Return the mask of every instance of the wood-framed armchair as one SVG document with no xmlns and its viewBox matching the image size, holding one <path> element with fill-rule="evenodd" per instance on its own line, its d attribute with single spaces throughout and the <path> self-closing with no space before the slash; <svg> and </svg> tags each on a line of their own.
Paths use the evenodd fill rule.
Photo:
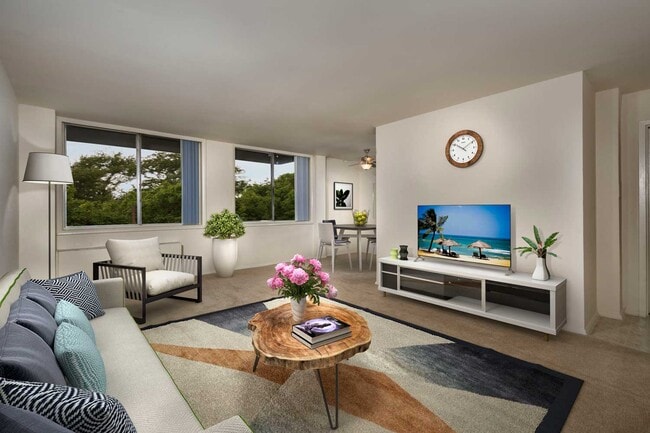
<svg viewBox="0 0 650 433">
<path fill-rule="evenodd" d="M 111 260 L 93 262 L 93 280 L 120 277 L 124 280 L 125 298 L 141 302 L 141 317 L 135 317 L 136 323 L 146 323 L 146 304 L 165 298 L 171 298 L 199 303 L 202 302 L 202 256 L 161 253 L 158 244 L 158 238 L 137 240 L 108 240 L 106 244 Z M 191 290 L 196 290 L 196 298 L 181 297 L 176 295 Z"/>
</svg>

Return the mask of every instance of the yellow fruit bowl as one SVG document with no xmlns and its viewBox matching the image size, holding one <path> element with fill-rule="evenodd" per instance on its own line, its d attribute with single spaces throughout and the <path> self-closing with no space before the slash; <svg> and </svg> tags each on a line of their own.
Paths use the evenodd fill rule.
<svg viewBox="0 0 650 433">
<path fill-rule="evenodd" d="M 355 225 L 358 226 L 365 226 L 368 220 L 368 211 L 366 210 L 354 210 L 353 213 L 353 220 Z"/>
</svg>

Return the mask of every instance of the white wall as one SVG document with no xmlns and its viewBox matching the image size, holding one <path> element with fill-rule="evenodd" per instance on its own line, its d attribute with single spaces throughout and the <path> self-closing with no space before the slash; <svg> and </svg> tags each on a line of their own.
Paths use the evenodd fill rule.
<svg viewBox="0 0 650 433">
<path fill-rule="evenodd" d="M 368 224 L 376 224 L 375 188 L 376 176 L 376 169 L 365 170 L 361 169 L 358 163 L 332 158 L 327 158 L 326 189 L 326 207 L 327 213 L 326 218 L 322 218 L 318 220 L 327 219 L 335 219 L 337 223 L 346 224 L 353 224 L 353 210 L 334 210 L 334 182 L 345 182 L 353 184 L 353 209 L 364 210 L 369 210 Z M 355 253 L 357 247 L 355 235 L 351 239 L 350 249 Z M 365 253 L 366 241 L 361 239 L 361 251 Z"/>
<path fill-rule="evenodd" d="M 18 196 L 19 170 L 17 165 L 18 159 L 18 107 L 13 89 L 2 64 L 0 62 L 0 276 L 9 271 L 18 267 L 19 244 L 18 229 L 18 211 L 19 207 Z"/>
<path fill-rule="evenodd" d="M 641 121 L 650 121 L 650 89 L 638 92 L 623 95 L 621 105 L 621 138 L 620 142 L 621 178 L 621 248 L 623 299 L 623 309 L 625 313 L 633 315 L 640 315 L 639 249 L 639 127 Z"/>
<path fill-rule="evenodd" d="M 556 230 L 562 234 L 553 251 L 560 257 L 548 259 L 551 274 L 567 278 L 567 330 L 585 334 L 585 273 L 591 266 L 589 257 L 585 257 L 585 234 L 592 230 L 585 226 L 585 190 L 589 193 L 590 187 L 585 188 L 583 156 L 585 144 L 583 117 L 584 76 L 581 72 L 543 82 L 385 125 L 377 128 L 377 197 L 378 255 L 387 255 L 391 246 L 407 243 L 411 251 L 415 248 L 417 235 L 416 208 L 418 204 L 453 203 L 510 203 L 513 209 L 513 244 L 521 245 L 521 236 L 531 236 L 533 223 L 547 235 Z M 485 145 L 483 155 L 475 166 L 464 169 L 455 168 L 446 161 L 444 149 L 449 136 L 462 129 L 471 129 L 481 134 Z M 535 265 L 534 257 L 513 257 L 513 268 L 518 272 L 532 272 Z"/>
<path fill-rule="evenodd" d="M 596 279 L 597 271 L 596 264 L 597 260 L 596 247 L 596 160 L 595 133 L 595 93 L 591 84 L 583 74 L 582 86 L 583 90 L 583 114 L 582 118 L 583 148 L 583 174 L 582 178 L 583 186 L 583 241 L 584 267 L 583 271 L 584 279 L 584 320 L 586 332 L 589 333 L 594 328 L 599 317 L 597 311 L 597 284 Z"/>
<path fill-rule="evenodd" d="M 595 134 L 596 154 L 596 241 L 597 263 L 596 268 L 597 290 L 597 306 L 598 314 L 602 316 L 622 320 L 620 247 L 619 186 L 619 131 L 620 93 L 617 88 L 596 93 Z"/>
<path fill-rule="evenodd" d="M 48 199 L 48 185 L 19 182 L 19 215 L 20 219 L 19 230 L 20 241 L 19 256 L 19 263 L 21 267 L 28 267 L 32 277 L 48 278 L 48 211 L 47 207 Z M 19 108 L 19 159 L 18 164 L 21 177 L 30 152 L 55 152 L 55 115 L 54 110 L 21 104 Z M 52 231 L 54 236 L 56 215 L 54 209 L 55 197 L 52 193 Z M 56 261 L 56 256 L 52 253 L 52 261 Z M 53 236 L 51 244 L 55 245 L 55 241 Z M 60 190 L 61 186 L 55 186 Z M 53 263 L 53 274 L 55 268 Z"/>
<path fill-rule="evenodd" d="M 369 210 L 369 216 L 368 223 L 375 223 L 376 219 L 376 212 L 374 200 L 374 184 L 376 180 L 375 169 L 365 170 L 361 169 L 358 163 L 354 163 L 333 158 L 327 158 L 327 203 L 327 217 L 330 219 L 336 219 L 337 223 L 352 224 L 353 222 L 352 210 L 334 210 L 334 199 L 333 186 L 334 182 L 345 182 L 353 184 L 353 209 L 365 210 Z"/>
</svg>

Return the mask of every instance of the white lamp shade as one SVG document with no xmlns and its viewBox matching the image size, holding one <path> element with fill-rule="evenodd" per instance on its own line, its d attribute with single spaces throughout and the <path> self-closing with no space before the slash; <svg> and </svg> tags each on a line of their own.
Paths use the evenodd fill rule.
<svg viewBox="0 0 650 433">
<path fill-rule="evenodd" d="M 73 179 L 69 159 L 66 155 L 38 152 L 30 152 L 28 158 L 23 179 L 24 182 L 38 183 L 69 184 L 73 183 Z"/>
</svg>

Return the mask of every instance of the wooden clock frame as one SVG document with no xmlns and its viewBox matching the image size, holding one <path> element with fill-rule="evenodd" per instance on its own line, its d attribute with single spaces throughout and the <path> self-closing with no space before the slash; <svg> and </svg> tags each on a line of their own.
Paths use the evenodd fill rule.
<svg viewBox="0 0 650 433">
<path fill-rule="evenodd" d="M 446 145 L 445 152 L 446 157 L 450 164 L 460 168 L 465 168 L 470 166 L 477 162 L 481 156 L 483 151 L 483 142 L 482 138 L 479 134 L 474 131 L 470 130 L 461 130 L 452 135 L 449 139 Z M 455 139 L 462 135 L 470 135 L 476 140 L 477 144 L 477 152 L 475 156 L 470 160 L 466 162 L 461 163 L 456 161 L 451 157 L 450 152 L 450 148 L 452 143 Z"/>
</svg>

